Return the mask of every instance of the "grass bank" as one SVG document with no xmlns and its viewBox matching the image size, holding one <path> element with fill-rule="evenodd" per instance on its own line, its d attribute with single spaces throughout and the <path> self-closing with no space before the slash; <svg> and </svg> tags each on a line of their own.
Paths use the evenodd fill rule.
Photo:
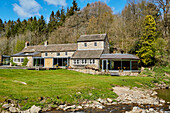
<svg viewBox="0 0 170 113">
<path fill-rule="evenodd" d="M 112 86 L 116 85 L 134 87 L 143 87 L 147 88 L 149 87 L 153 87 L 152 81 L 156 80 L 155 79 L 151 77 L 132 77 L 128 76 L 122 77 L 116 77 L 105 75 L 93 75 L 80 73 L 78 72 L 61 69 L 57 70 L 42 71 L 30 70 L 10 70 L 0 69 L 0 102 L 2 102 L 6 100 L 7 99 L 13 99 L 18 100 L 18 101 L 24 109 L 30 108 L 29 107 L 34 104 L 41 106 L 48 103 L 58 104 L 63 103 L 77 103 L 81 101 L 82 100 L 87 99 L 92 100 L 100 98 L 114 98 L 117 96 L 112 90 L 111 92 Z M 39 97 L 43 97 L 47 99 L 46 100 L 43 104 L 38 102 L 42 99 Z M 19 81 L 27 83 L 27 85 L 25 85 L 14 81 Z"/>
</svg>

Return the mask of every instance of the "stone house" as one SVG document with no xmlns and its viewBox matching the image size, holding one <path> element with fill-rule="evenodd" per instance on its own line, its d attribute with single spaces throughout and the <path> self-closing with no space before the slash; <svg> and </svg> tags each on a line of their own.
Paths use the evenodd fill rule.
<svg viewBox="0 0 170 113">
<path fill-rule="evenodd" d="M 19 53 L 15 54 L 11 56 L 13 58 L 13 62 L 17 64 L 17 65 L 21 65 L 24 60 L 24 58 L 28 58 L 29 62 L 28 60 L 27 66 L 30 67 L 34 67 L 38 66 L 46 68 L 54 68 L 57 66 L 62 67 L 66 67 L 68 66 L 72 68 L 85 68 L 102 69 L 102 71 L 109 70 L 115 71 L 119 70 L 119 71 L 125 68 L 129 71 L 132 71 L 132 64 L 137 67 L 136 63 L 139 58 L 133 55 L 125 54 L 120 54 L 118 59 L 117 54 L 110 54 L 109 51 L 109 43 L 107 34 L 93 34 L 91 35 L 81 35 L 79 39 L 78 38 L 77 43 L 67 44 L 48 44 L 47 40 L 43 45 L 30 46 L 28 42 L 25 43 L 25 48 Z M 116 69 L 112 67 L 116 67 L 117 64 L 118 65 Z M 135 69 L 139 70 L 137 68 L 133 68 Z M 110 66 L 113 68 L 109 68 Z"/>
</svg>

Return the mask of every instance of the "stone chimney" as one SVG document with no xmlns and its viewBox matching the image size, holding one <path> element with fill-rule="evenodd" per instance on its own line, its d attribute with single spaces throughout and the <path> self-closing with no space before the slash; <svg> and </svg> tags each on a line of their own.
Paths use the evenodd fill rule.
<svg viewBox="0 0 170 113">
<path fill-rule="evenodd" d="M 44 46 L 47 46 L 48 45 L 48 41 L 47 40 L 44 42 Z"/>
<path fill-rule="evenodd" d="M 26 49 L 29 45 L 29 42 L 27 40 L 25 43 L 25 47 Z"/>
</svg>

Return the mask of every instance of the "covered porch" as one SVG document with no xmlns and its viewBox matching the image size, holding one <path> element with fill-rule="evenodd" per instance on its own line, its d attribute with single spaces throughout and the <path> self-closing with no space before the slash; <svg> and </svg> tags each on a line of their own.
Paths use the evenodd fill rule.
<svg viewBox="0 0 170 113">
<path fill-rule="evenodd" d="M 138 65 L 139 58 L 137 56 L 130 54 L 102 54 L 100 60 L 101 58 L 101 64 L 102 72 L 140 72 L 139 67 L 139 63 Z"/>
</svg>

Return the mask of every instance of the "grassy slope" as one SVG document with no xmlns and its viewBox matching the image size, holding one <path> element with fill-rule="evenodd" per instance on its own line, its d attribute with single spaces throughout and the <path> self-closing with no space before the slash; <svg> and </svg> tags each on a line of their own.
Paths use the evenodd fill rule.
<svg viewBox="0 0 170 113">
<path fill-rule="evenodd" d="M 133 87 L 135 86 L 140 87 L 145 87 L 152 86 L 152 85 L 151 81 L 155 79 L 154 78 L 146 77 L 115 77 L 104 75 L 95 75 L 85 74 L 73 71 L 65 70 L 60 69 L 60 70 L 39 71 L 31 70 L 4 70 L 0 69 L 0 101 L 4 101 L 5 98 L 9 98 L 23 100 L 29 98 L 29 100 L 35 100 L 39 97 L 49 97 L 56 101 L 64 102 L 66 101 L 70 103 L 75 102 L 79 100 L 86 99 L 96 99 L 100 97 L 103 98 L 108 98 L 106 97 L 115 98 L 116 94 L 111 91 L 112 85 L 128 86 Z M 24 85 L 20 83 L 14 82 L 14 80 L 25 82 L 29 85 Z M 81 95 L 76 94 L 76 92 L 81 92 Z M 93 93 L 90 97 L 89 93 Z M 58 95 L 59 99 L 56 99 Z"/>
</svg>

